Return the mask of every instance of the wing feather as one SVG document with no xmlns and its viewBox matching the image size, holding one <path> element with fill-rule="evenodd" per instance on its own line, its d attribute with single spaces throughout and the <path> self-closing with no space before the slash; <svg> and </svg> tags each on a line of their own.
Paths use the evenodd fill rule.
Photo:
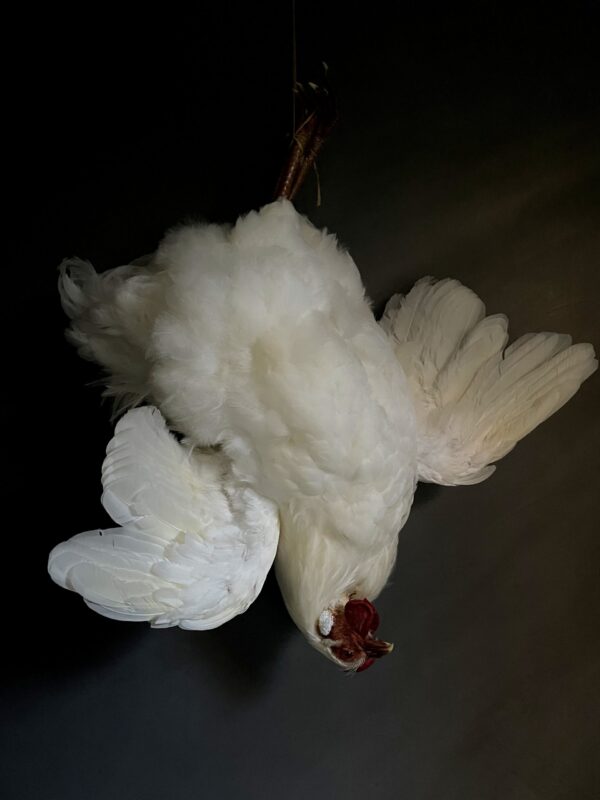
<svg viewBox="0 0 600 800">
<path fill-rule="evenodd" d="M 593 347 L 588 344 L 572 345 L 570 336 L 556 333 L 532 333 L 524 335 L 507 347 L 508 321 L 504 315 L 485 316 L 485 306 L 475 294 L 455 280 L 424 278 L 416 284 L 406 297 L 395 295 L 387 305 L 381 323 L 393 342 L 396 354 L 409 380 L 419 427 L 418 461 L 419 479 L 449 485 L 477 483 L 487 478 L 496 469 L 492 464 L 508 453 L 517 442 L 561 407 L 597 368 Z"/>
<path fill-rule="evenodd" d="M 217 451 L 199 453 L 180 443 L 170 434 L 160 412 L 150 406 L 129 411 L 117 425 L 102 470 L 103 490 L 102 503 L 119 528 L 83 532 L 58 545 L 50 554 L 48 567 L 51 577 L 62 587 L 78 592 L 92 610 L 114 619 L 149 622 L 156 627 L 178 626 L 191 629 L 210 629 L 245 611 L 259 593 L 276 554 L 279 530 L 276 506 L 233 478 L 227 458 Z"/>
</svg>

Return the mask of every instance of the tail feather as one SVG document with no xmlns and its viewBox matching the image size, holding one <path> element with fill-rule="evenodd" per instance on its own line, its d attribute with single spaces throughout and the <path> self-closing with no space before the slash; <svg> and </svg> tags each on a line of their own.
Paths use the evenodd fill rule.
<svg viewBox="0 0 600 800">
<path fill-rule="evenodd" d="M 148 398 L 148 378 L 149 366 L 147 354 L 151 330 L 160 302 L 160 274 L 139 264 L 122 266 L 98 275 L 90 263 L 76 258 L 66 260 L 60 265 L 59 291 L 63 308 L 72 321 L 67 336 L 83 358 L 99 363 L 107 373 L 105 394 L 114 397 L 119 410 L 136 405 Z"/>
<path fill-rule="evenodd" d="M 565 404 L 598 366 L 591 344 L 571 344 L 571 336 L 554 333 L 533 333 L 524 335 L 506 348 L 508 321 L 504 315 L 485 316 L 485 307 L 472 291 L 453 280 L 436 281 L 427 277 L 417 283 L 406 297 L 394 296 L 386 308 L 382 324 L 392 338 L 397 356 L 406 373 L 413 392 L 419 427 L 419 475 L 421 480 L 450 485 L 476 483 L 488 477 L 494 470 L 493 464 L 509 452 L 516 443 Z"/>
</svg>

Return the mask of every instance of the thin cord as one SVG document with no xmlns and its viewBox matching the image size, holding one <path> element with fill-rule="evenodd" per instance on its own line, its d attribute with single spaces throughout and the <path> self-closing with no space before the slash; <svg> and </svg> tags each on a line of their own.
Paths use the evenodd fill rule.
<svg viewBox="0 0 600 800">
<path fill-rule="evenodd" d="M 292 137 L 296 136 L 296 97 L 297 75 L 297 55 L 296 32 L 296 5 L 295 0 L 292 0 L 292 81 Z"/>
</svg>

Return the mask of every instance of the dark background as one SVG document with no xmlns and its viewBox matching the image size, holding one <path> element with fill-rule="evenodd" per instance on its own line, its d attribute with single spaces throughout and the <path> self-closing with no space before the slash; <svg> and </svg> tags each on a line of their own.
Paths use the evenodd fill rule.
<svg viewBox="0 0 600 800">
<path fill-rule="evenodd" d="M 50 547 L 72 534 L 107 522 L 99 502 L 101 461 L 111 430 L 109 406 L 89 383 L 99 375 L 65 344 L 55 268 L 64 255 L 81 254 L 103 270 L 153 250 L 165 229 L 188 216 L 226 221 L 269 200 L 291 128 L 291 3 L 224 3 L 183 13 L 166 5 L 130 18 L 101 4 L 67 12 L 27 9 L 5 26 L 4 155 L 5 236 L 10 243 L 4 299 L 5 343 L 4 439 L 12 445 L 3 482 L 3 563 L 2 798 L 29 800 L 153 800 L 157 798 L 405 798 L 409 800 L 590 800 L 600 796 L 599 741 L 600 649 L 599 426 L 600 380 L 596 374 L 570 403 L 508 455 L 489 482 L 456 490 L 422 486 L 401 539 L 394 579 L 379 601 L 383 635 L 396 643 L 395 653 L 364 674 L 346 678 L 307 646 L 287 617 L 273 579 L 248 613 L 215 632 L 158 631 L 103 619 L 49 581 L 44 568 Z M 424 274 L 456 276 L 482 296 L 491 312 L 507 312 L 513 337 L 530 330 L 558 330 L 599 345 L 600 179 L 596 3 L 568 3 L 558 13 L 541 4 L 513 11 L 504 3 L 467 7 L 381 3 L 315 3 L 297 0 L 298 77 L 318 79 L 320 59 L 328 61 L 342 120 L 319 162 L 324 204 L 316 209 L 314 180 L 309 182 L 296 204 L 316 222 L 336 232 L 355 257 L 376 306 Z"/>
</svg>

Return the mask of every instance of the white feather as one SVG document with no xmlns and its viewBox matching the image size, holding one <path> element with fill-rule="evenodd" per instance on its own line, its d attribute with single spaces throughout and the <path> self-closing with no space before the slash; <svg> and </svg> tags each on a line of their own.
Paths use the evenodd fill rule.
<svg viewBox="0 0 600 800">
<path fill-rule="evenodd" d="M 178 625 L 185 628 L 206 629 L 216 627 L 246 609 L 258 595 L 275 556 L 279 530 L 277 512 L 272 504 L 232 478 L 227 458 L 220 453 L 198 453 L 175 442 L 157 409 L 147 407 L 129 411 L 118 424 L 103 466 L 103 502 L 108 513 L 123 527 L 82 533 L 55 547 L 49 557 L 49 572 L 57 584 L 80 593 L 92 609 L 113 619 L 149 621 L 159 627 Z"/>
<path fill-rule="evenodd" d="M 571 345 L 570 336 L 551 333 L 527 334 L 505 349 L 508 337 L 506 316 L 500 315 L 485 317 L 485 307 L 475 294 L 455 280 L 423 278 L 405 298 L 397 294 L 387 305 L 381 324 L 394 343 L 396 354 L 409 380 L 416 406 L 419 427 L 418 466 L 420 479 L 448 485 L 477 483 L 493 474 L 493 464 L 509 452 L 517 442 L 561 407 L 598 366 L 590 344 Z"/>
<path fill-rule="evenodd" d="M 61 265 L 58 285 L 63 308 L 72 321 L 68 337 L 83 358 L 96 361 L 102 365 L 107 373 L 105 394 L 115 398 L 117 408 L 122 409 L 139 404 L 148 397 L 148 374 L 149 364 L 145 356 L 156 314 L 161 304 L 162 285 L 165 278 L 153 265 L 151 257 L 147 257 L 132 264 L 109 270 L 101 275 L 97 274 L 90 263 L 76 258 L 66 259 Z"/>
</svg>

